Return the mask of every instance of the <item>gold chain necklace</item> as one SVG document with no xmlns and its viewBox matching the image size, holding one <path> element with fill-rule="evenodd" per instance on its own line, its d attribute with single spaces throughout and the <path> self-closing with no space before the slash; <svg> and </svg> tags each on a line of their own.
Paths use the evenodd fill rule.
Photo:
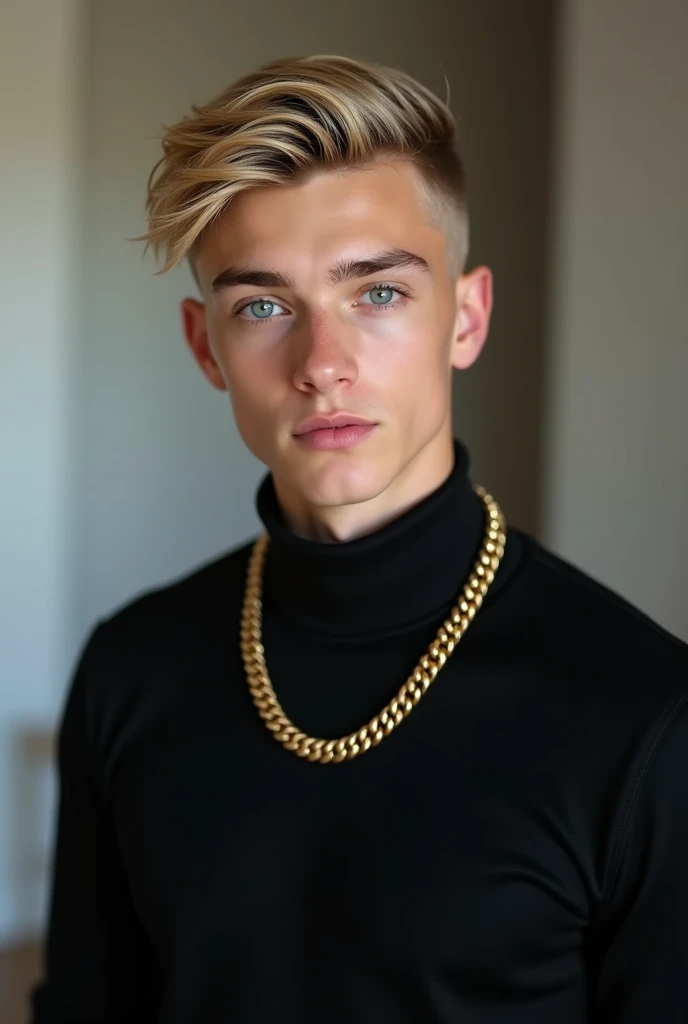
<svg viewBox="0 0 688 1024">
<path fill-rule="evenodd" d="M 249 559 L 244 596 L 241 627 L 241 648 L 244 667 L 253 701 L 267 727 L 286 749 L 309 761 L 324 764 L 350 760 L 376 746 L 407 717 L 426 692 L 466 631 L 481 605 L 503 556 L 506 541 L 504 517 L 498 505 L 482 487 L 474 487 L 485 505 L 486 521 L 485 536 L 472 572 L 449 616 L 443 623 L 428 650 L 396 695 L 373 719 L 360 729 L 341 738 L 328 740 L 311 737 L 300 731 L 285 714 L 277 698 L 268 674 L 261 637 L 262 595 L 264 566 L 268 543 L 268 534 L 261 535 L 255 543 Z"/>
</svg>

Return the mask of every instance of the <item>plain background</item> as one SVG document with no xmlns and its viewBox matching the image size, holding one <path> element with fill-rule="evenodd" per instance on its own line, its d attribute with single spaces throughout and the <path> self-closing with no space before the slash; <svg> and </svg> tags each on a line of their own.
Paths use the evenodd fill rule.
<svg viewBox="0 0 688 1024">
<path fill-rule="evenodd" d="M 402 66 L 444 97 L 446 73 L 468 170 L 472 216 L 472 263 L 488 262 L 496 275 L 496 307 L 490 341 L 477 367 L 456 379 L 456 430 L 473 451 L 474 477 L 496 493 L 508 517 L 623 594 L 674 632 L 688 640 L 686 410 L 684 394 L 688 373 L 684 294 L 688 265 L 688 140 L 686 131 L 688 6 L 683 0 L 425 1 L 400 0 L 388 10 L 357 0 L 328 8 L 304 0 L 231 3 L 210 0 L 23 0 L 0 11 L 0 299 L 0 940 L 33 931 L 42 923 L 46 876 L 40 856 L 50 845 L 54 792 L 49 771 L 31 785 L 19 752 L 24 732 L 54 725 L 78 647 L 96 618 L 249 538 L 257 528 L 252 495 L 264 469 L 242 448 L 226 397 L 210 389 L 190 360 L 181 337 L 177 303 L 195 289 L 185 267 L 159 278 L 139 247 L 124 238 L 141 232 L 146 178 L 159 153 L 160 130 L 255 66 L 276 56 L 336 52 Z M 571 622 L 571 643 L 586 642 Z"/>
</svg>

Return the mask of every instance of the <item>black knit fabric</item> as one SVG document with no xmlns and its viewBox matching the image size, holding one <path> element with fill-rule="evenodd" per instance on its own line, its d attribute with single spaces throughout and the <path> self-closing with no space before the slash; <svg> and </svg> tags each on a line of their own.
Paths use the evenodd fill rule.
<svg viewBox="0 0 688 1024">
<path fill-rule="evenodd" d="M 457 1024 L 680 1024 L 688 1014 L 688 649 L 625 602 L 515 529 L 508 530 L 505 558 L 480 612 L 426 696 L 392 735 L 357 760 L 324 766 L 302 761 L 275 742 L 249 699 L 237 637 L 249 547 L 221 557 L 175 582 L 140 595 L 93 628 L 75 668 L 60 732 L 60 809 L 45 976 L 31 997 L 33 1024 Z M 468 453 L 458 444 L 453 474 L 436 493 L 372 536 L 339 545 L 297 539 L 284 525 L 269 476 L 258 491 L 258 510 L 271 536 L 265 579 L 264 642 L 271 679 L 288 716 L 308 734 L 335 738 L 361 726 L 385 704 L 412 670 L 460 591 L 483 537 L 484 510 L 470 483 Z"/>
</svg>

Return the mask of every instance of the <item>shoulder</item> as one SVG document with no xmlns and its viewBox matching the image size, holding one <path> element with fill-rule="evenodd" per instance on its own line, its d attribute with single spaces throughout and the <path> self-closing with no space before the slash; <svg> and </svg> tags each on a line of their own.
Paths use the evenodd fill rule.
<svg viewBox="0 0 688 1024">
<path fill-rule="evenodd" d="M 519 532 L 519 538 L 526 548 L 526 563 L 531 607 L 559 640 L 568 637 L 567 647 L 573 652 L 579 650 L 597 654 L 601 662 L 637 664 L 639 656 L 643 659 L 658 658 L 655 669 L 660 665 L 673 667 L 684 674 L 684 685 L 688 686 L 688 645 L 614 590 L 527 535 Z M 643 661 L 650 668 L 651 661 Z"/>
<path fill-rule="evenodd" d="M 212 559 L 175 578 L 141 591 L 106 615 L 98 619 L 86 640 L 85 653 L 93 664 L 132 662 L 132 658 L 162 658 L 167 662 L 175 656 L 198 655 L 206 648 L 215 631 L 240 613 L 246 568 L 252 546 L 251 542 Z"/>
<path fill-rule="evenodd" d="M 688 646 L 623 596 L 520 531 L 516 531 L 524 554 L 510 590 L 510 599 L 503 602 L 506 637 L 543 682 L 542 701 L 565 707 L 567 716 L 588 724 L 590 742 L 598 734 L 609 737 L 610 730 L 627 739 L 645 737 L 646 741 L 682 701 L 688 689 Z"/>
<path fill-rule="evenodd" d="M 211 560 L 165 583 L 143 590 L 92 625 L 76 657 L 64 705 L 61 729 L 61 745 L 67 749 L 79 732 L 88 737 L 94 749 L 107 750 L 132 722 L 155 718 L 168 702 L 176 703 L 180 693 L 197 692 L 217 677 L 218 667 L 226 664 L 231 651 L 230 638 L 238 636 L 245 573 L 252 544 L 247 544 Z"/>
<path fill-rule="evenodd" d="M 514 583 L 508 614 L 512 638 L 515 630 L 520 639 L 515 647 L 541 684 L 537 687 L 538 710 L 554 712 L 545 722 L 561 724 L 571 762 L 579 763 L 572 753 L 574 747 L 593 769 L 594 783 L 603 789 L 608 784 L 621 789 L 618 835 L 622 835 L 631 810 L 642 792 L 650 802 L 662 798 L 662 787 L 673 772 L 680 772 L 688 786 L 688 646 L 617 592 L 519 531 L 524 550 L 521 568 Z"/>
</svg>

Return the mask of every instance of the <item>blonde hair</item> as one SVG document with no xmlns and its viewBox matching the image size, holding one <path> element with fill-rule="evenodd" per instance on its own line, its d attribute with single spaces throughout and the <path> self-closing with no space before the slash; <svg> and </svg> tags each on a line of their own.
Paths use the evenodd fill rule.
<svg viewBox="0 0 688 1024">
<path fill-rule="evenodd" d="M 378 161 L 405 160 L 412 165 L 433 223 L 447 232 L 450 260 L 458 274 L 465 263 L 468 244 L 468 225 L 463 164 L 456 145 L 456 123 L 447 104 L 405 72 L 335 54 L 273 60 L 244 76 L 205 105 L 191 107 L 192 113 L 165 130 L 162 140 L 163 154 L 149 175 L 146 208 L 149 231 L 137 238 L 165 258 L 158 275 L 176 266 L 186 255 L 193 267 L 193 252 L 203 232 L 241 191 L 262 186 L 297 184 L 314 172 L 329 169 L 364 168 Z"/>
</svg>

